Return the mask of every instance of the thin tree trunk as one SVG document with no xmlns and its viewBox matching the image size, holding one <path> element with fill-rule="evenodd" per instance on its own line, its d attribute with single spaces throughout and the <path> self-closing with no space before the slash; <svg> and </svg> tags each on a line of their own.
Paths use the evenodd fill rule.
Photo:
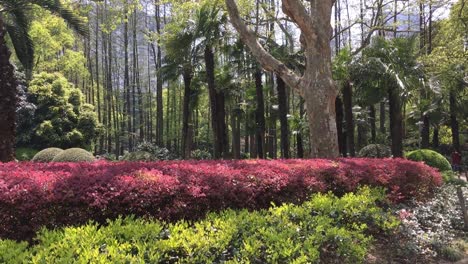
<svg viewBox="0 0 468 264">
<path fill-rule="evenodd" d="M 158 37 L 157 44 L 157 68 L 156 66 L 157 78 L 156 105 L 156 140 L 158 145 L 162 146 L 163 144 L 164 123 L 163 116 L 163 99 L 162 92 L 163 84 L 162 75 L 160 70 L 162 65 L 162 56 L 160 39 Z M 160 10 L 160 0 L 155 0 L 155 8 L 156 30 L 159 37 L 161 34 L 161 28 L 160 17 L 161 19 Z M 165 18 L 165 13 L 164 16 Z"/>
<path fill-rule="evenodd" d="M 438 126 L 434 126 L 433 131 L 433 137 L 432 146 L 434 149 L 438 149 L 440 145 L 439 136 L 439 128 Z"/>
<path fill-rule="evenodd" d="M 183 111 L 182 137 L 182 157 L 185 159 L 189 159 L 191 154 L 192 142 L 191 133 L 190 131 L 192 130 L 191 117 L 192 110 L 190 109 L 191 87 L 191 83 L 193 76 L 192 70 L 188 66 L 184 71 L 183 75 L 184 85 Z"/>
<path fill-rule="evenodd" d="M 425 114 L 423 114 L 423 122 L 421 130 L 421 148 L 425 149 L 429 148 L 430 142 L 430 126 L 429 117 Z"/>
<path fill-rule="evenodd" d="M 369 118 L 371 130 L 371 141 L 374 145 L 376 142 L 376 110 L 374 105 L 371 105 L 369 108 Z"/>
<path fill-rule="evenodd" d="M 300 128 L 296 135 L 297 147 L 297 157 L 300 158 L 304 158 L 304 150 L 303 143 L 302 130 L 301 132 Z M 304 108 L 304 102 L 302 98 L 301 97 L 299 104 L 299 113 L 301 118 L 303 117 L 305 113 Z"/>
<path fill-rule="evenodd" d="M 13 65 L 10 62 L 10 57 L 11 53 L 8 49 L 5 38 L 6 36 L 6 32 L 1 15 L 0 16 L 0 125 L 1 123 L 0 132 L 0 162 L 7 162 L 15 160 L 15 146 L 16 124 L 16 96 L 17 82 L 15 78 Z"/>
<path fill-rule="evenodd" d="M 127 125 L 128 147 L 129 151 L 133 151 L 132 125 L 131 112 L 130 88 L 129 65 L 129 60 L 128 47 L 129 43 L 128 38 L 128 11 L 127 7 L 128 3 L 126 1 L 124 11 L 125 15 L 124 24 L 124 81 L 125 99 L 124 108 Z"/>
<path fill-rule="evenodd" d="M 450 110 L 450 121 L 452 133 L 452 142 L 453 148 L 459 152 L 461 151 L 460 146 L 459 125 L 459 123 L 457 119 L 456 98 L 454 91 L 450 91 L 450 96 L 449 100 L 450 102 L 449 106 Z"/>
<path fill-rule="evenodd" d="M 386 105 L 385 101 L 381 101 L 383 102 L 380 102 L 380 108 L 379 106 L 380 114 L 380 119 L 379 117 L 380 125 L 380 133 L 383 135 L 387 134 L 386 133 L 385 122 L 386 124 L 386 113 L 385 115 L 386 109 Z"/>
<path fill-rule="evenodd" d="M 281 130 L 281 150 L 282 158 L 286 159 L 290 158 L 290 153 L 289 146 L 290 148 L 289 139 L 289 129 L 287 116 L 288 114 L 287 98 L 286 87 L 284 82 L 278 75 L 277 77 L 278 102 L 279 106 L 279 115 Z"/>
<path fill-rule="evenodd" d="M 393 87 L 389 87 L 388 92 L 390 111 L 390 124 L 391 142 L 392 140 L 391 148 L 393 157 L 403 157 L 403 126 L 402 122 L 403 122 L 402 112 L 400 100 L 397 88 Z"/>
<path fill-rule="evenodd" d="M 256 138 L 257 152 L 258 158 L 262 159 L 265 158 L 264 152 L 265 140 L 265 133 L 266 129 L 265 124 L 265 119 L 264 100 L 262 80 L 262 73 L 260 69 L 257 69 L 255 73 L 256 100 Z"/>
<path fill-rule="evenodd" d="M 340 154 L 341 156 L 345 157 L 347 156 L 346 145 L 346 141 L 345 139 L 346 135 L 343 131 L 344 118 L 343 107 L 343 102 L 341 98 L 342 97 L 337 96 L 335 105 L 336 113 L 337 132 L 338 136 L 338 142 Z"/>
<path fill-rule="evenodd" d="M 227 147 L 228 145 L 226 133 L 225 114 L 224 93 L 216 89 L 215 78 L 215 66 L 214 55 L 211 47 L 207 45 L 205 48 L 204 59 L 205 57 L 206 70 L 208 87 L 210 100 L 212 120 L 212 126 L 214 138 L 214 158 L 219 159 L 226 155 L 227 155 Z"/>
<path fill-rule="evenodd" d="M 344 112 L 346 128 L 346 136 L 347 150 L 347 154 L 349 154 L 349 156 L 354 157 L 355 155 L 355 143 L 354 136 L 355 138 L 354 131 L 354 120 L 352 107 L 353 109 L 352 102 L 352 87 L 350 82 L 349 81 L 344 85 L 343 90 L 343 96 Z"/>
</svg>

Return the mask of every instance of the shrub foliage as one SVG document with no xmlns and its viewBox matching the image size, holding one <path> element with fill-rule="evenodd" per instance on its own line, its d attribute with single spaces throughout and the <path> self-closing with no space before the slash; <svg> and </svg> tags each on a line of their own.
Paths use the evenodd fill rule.
<svg viewBox="0 0 468 264">
<path fill-rule="evenodd" d="M 6 249 L 13 254 L 0 255 L 0 262 L 13 263 L 222 263 L 231 261 L 237 263 L 329 263 L 359 263 L 363 261 L 372 239 L 372 233 L 393 230 L 398 224 L 396 218 L 375 204 L 383 202 L 385 195 L 381 189 L 362 188 L 356 193 L 349 193 L 340 198 L 330 194 L 317 194 L 300 206 L 288 204 L 266 210 L 250 212 L 246 210 L 235 211 L 231 210 L 209 215 L 204 219 L 196 222 L 179 221 L 168 225 L 159 221 L 148 221 L 131 218 L 119 218 L 103 226 L 92 224 L 80 227 L 69 227 L 62 230 L 50 231 L 44 230 L 40 232 L 35 245 L 28 249 L 24 243 L 17 243 L 8 240 L 0 241 L 0 250 Z"/>
<path fill-rule="evenodd" d="M 370 144 L 360 150 L 359 155 L 360 157 L 375 158 L 382 158 L 391 157 L 391 150 L 388 146 L 379 144 Z"/>
<path fill-rule="evenodd" d="M 442 183 L 440 174 L 434 169 L 423 164 L 402 159 L 341 159 L 337 160 L 294 160 L 200 161 L 129 162 L 59 163 L 8 163 L 0 165 L 0 237 L 20 239 L 33 237 L 35 233 L 41 226 L 52 227 L 80 224 L 93 220 L 99 223 L 105 223 L 106 219 L 114 219 L 121 215 L 151 216 L 166 220 L 189 219 L 197 219 L 202 217 L 208 212 L 218 211 L 228 208 L 256 209 L 269 207 L 271 203 L 280 204 L 286 202 L 299 203 L 308 198 L 312 193 L 331 191 L 339 195 L 356 190 L 360 185 L 383 186 L 387 188 L 387 194 L 392 201 L 399 201 L 413 197 L 420 198 L 427 197 L 434 188 Z"/>
<path fill-rule="evenodd" d="M 94 155 L 89 152 L 83 149 L 77 148 L 72 148 L 64 151 L 58 154 L 53 160 L 53 162 L 91 162 L 95 160 Z"/>
<path fill-rule="evenodd" d="M 64 151 L 65 150 L 63 150 L 59 148 L 48 148 L 39 152 L 35 155 L 34 156 L 31 161 L 36 162 L 51 162 L 56 156 Z"/>
<path fill-rule="evenodd" d="M 440 171 L 446 171 L 451 170 L 451 166 L 450 163 L 444 156 L 437 152 L 432 150 L 426 149 L 422 149 L 418 150 L 415 150 L 410 152 L 406 154 L 406 158 L 410 160 L 417 161 L 422 161 L 426 164 L 432 167 L 436 168 Z"/>
</svg>

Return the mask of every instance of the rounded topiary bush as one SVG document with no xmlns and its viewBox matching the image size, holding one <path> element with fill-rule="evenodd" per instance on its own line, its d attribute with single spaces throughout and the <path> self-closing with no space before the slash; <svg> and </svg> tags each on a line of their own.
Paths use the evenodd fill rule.
<svg viewBox="0 0 468 264">
<path fill-rule="evenodd" d="M 65 150 L 56 156 L 53 160 L 53 162 L 90 162 L 95 160 L 94 155 L 89 152 L 83 149 L 79 148 L 73 148 Z"/>
<path fill-rule="evenodd" d="M 450 163 L 444 156 L 437 152 L 432 150 L 426 149 L 421 149 L 419 150 L 415 150 L 410 152 L 406 154 L 406 158 L 410 160 L 417 161 L 422 161 L 426 164 L 432 167 L 436 168 L 440 171 L 446 171 L 451 170 L 451 166 Z"/>
<path fill-rule="evenodd" d="M 57 148 L 47 148 L 43 150 L 34 155 L 34 156 L 31 161 L 36 162 L 50 162 L 58 155 L 64 151 L 63 149 Z"/>
<path fill-rule="evenodd" d="M 152 161 L 157 160 L 154 156 L 154 155 L 149 152 L 145 151 L 134 151 L 136 152 L 131 152 L 124 155 L 122 159 L 122 160 L 127 161 Z"/>
<path fill-rule="evenodd" d="M 379 144 L 370 144 L 360 150 L 359 155 L 359 157 L 376 158 L 380 158 L 391 157 L 391 149 L 387 146 Z"/>
</svg>

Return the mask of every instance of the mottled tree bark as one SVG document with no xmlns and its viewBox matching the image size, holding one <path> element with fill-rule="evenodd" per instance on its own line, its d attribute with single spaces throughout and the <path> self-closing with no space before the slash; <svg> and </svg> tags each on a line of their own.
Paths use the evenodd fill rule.
<svg viewBox="0 0 468 264">
<path fill-rule="evenodd" d="M 225 0 L 230 16 L 233 25 L 239 33 L 243 41 L 248 47 L 257 60 L 265 70 L 271 71 L 280 76 L 287 85 L 298 92 L 304 100 L 309 122 L 311 153 L 311 157 L 332 158 L 339 156 L 337 131 L 336 127 L 335 102 L 337 91 L 331 72 L 331 56 L 330 41 L 332 30 L 330 23 L 333 0 L 314 1 L 307 9 L 300 0 L 282 0 L 282 11 L 299 27 L 306 60 L 306 67 L 302 76 L 300 76 L 270 54 L 260 45 L 254 32 L 248 29 L 240 17 L 235 0 Z"/>
<path fill-rule="evenodd" d="M 450 90 L 450 96 L 449 100 L 450 102 L 449 106 L 450 110 L 450 121 L 452 133 L 452 144 L 453 148 L 459 152 L 461 151 L 460 146 L 459 125 L 459 123 L 457 119 L 456 110 L 456 97 L 454 92 Z"/>
</svg>

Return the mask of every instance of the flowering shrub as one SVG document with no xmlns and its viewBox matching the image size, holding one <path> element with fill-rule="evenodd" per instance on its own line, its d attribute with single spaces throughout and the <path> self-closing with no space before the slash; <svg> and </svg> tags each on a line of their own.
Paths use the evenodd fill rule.
<svg viewBox="0 0 468 264">
<path fill-rule="evenodd" d="M 278 161 L 256 160 L 234 161 L 189 161 L 143 162 L 120 162 L 114 163 L 103 161 L 91 163 L 12 163 L 0 164 L 0 237 L 18 239 L 31 238 L 41 226 L 53 228 L 65 225 L 81 224 L 91 220 L 103 223 L 108 219 L 114 219 L 121 215 L 149 216 L 165 220 L 190 219 L 197 219 L 212 211 L 217 211 L 227 208 L 238 208 L 255 209 L 268 207 L 271 203 L 280 204 L 286 202 L 300 203 L 313 193 L 331 191 L 338 195 L 355 190 L 361 185 L 382 186 L 388 188 L 388 197 L 393 201 L 398 202 L 412 197 L 419 198 L 425 197 L 442 182 L 440 174 L 434 169 L 421 163 L 400 159 L 340 159 L 338 160 L 290 160 Z"/>
</svg>

